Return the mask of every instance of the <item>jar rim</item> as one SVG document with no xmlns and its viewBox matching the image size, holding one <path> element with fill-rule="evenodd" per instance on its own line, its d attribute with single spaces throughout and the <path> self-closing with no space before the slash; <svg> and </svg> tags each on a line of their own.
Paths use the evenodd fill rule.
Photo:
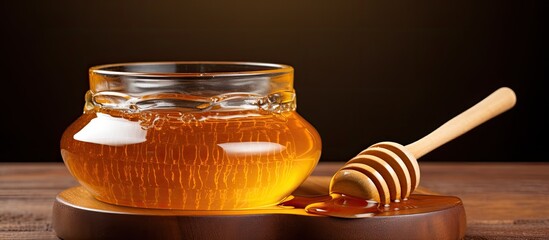
<svg viewBox="0 0 549 240">
<path fill-rule="evenodd" d="M 92 73 L 104 75 L 144 77 L 152 77 L 159 78 L 168 77 L 173 78 L 182 77 L 187 78 L 200 77 L 222 77 L 245 76 L 253 76 L 277 74 L 281 74 L 293 72 L 293 67 L 285 64 L 259 62 L 237 61 L 149 61 L 151 62 L 144 61 L 142 62 L 131 62 L 107 64 L 93 66 L 89 68 L 89 72 Z M 177 66 L 216 66 L 216 65 L 228 67 L 229 66 L 235 67 L 235 69 L 230 71 L 226 70 L 216 71 L 159 71 L 147 71 L 125 70 L 115 70 L 117 69 L 153 66 L 170 66 L 168 65 Z M 240 71 L 237 67 L 241 67 Z"/>
</svg>

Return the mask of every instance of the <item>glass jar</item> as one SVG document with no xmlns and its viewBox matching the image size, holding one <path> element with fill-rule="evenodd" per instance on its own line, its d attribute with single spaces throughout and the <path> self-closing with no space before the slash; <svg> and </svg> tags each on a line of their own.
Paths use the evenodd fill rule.
<svg viewBox="0 0 549 240">
<path fill-rule="evenodd" d="M 296 112 L 296 96 L 293 86 L 293 67 L 285 65 L 264 63 L 234 62 L 144 62 L 103 65 L 92 67 L 89 71 L 90 89 L 86 94 L 83 114 L 65 130 L 61 140 L 61 154 L 65 164 L 73 176 L 97 199 L 112 204 L 135 207 L 192 210 L 233 210 L 265 207 L 278 204 L 292 193 L 310 174 L 318 162 L 321 152 L 321 140 L 316 130 Z"/>
</svg>

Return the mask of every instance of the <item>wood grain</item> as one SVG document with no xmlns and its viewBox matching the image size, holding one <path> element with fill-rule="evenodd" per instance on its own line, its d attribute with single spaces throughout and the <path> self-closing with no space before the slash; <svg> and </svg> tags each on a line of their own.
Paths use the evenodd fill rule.
<svg viewBox="0 0 549 240">
<path fill-rule="evenodd" d="M 0 163 L 0 239 L 58 239 L 53 231 L 51 223 L 51 213 L 54 196 L 66 188 L 77 185 L 77 183 L 68 172 L 62 163 Z"/>
<path fill-rule="evenodd" d="M 549 184 L 549 163 L 445 163 L 419 162 L 422 173 L 421 186 L 439 193 L 459 197 L 465 205 L 468 226 L 465 239 L 549 239 L 549 233 Z M 0 163 L 0 239 L 58 239 L 53 231 L 51 224 L 51 210 L 56 195 L 62 191 L 77 184 L 62 163 Z M 317 176 L 331 176 L 344 163 L 321 162 L 313 174 Z"/>
</svg>

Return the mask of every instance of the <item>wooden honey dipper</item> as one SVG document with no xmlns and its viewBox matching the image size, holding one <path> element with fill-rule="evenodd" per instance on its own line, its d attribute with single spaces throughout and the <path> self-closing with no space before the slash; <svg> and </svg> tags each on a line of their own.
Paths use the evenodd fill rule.
<svg viewBox="0 0 549 240">
<path fill-rule="evenodd" d="M 514 106 L 516 102 L 515 93 L 509 88 L 503 87 L 498 89 L 478 103 L 448 121 L 424 137 L 410 144 L 404 146 L 394 142 L 381 142 L 372 145 L 350 160 L 333 175 L 330 184 L 330 193 L 343 194 L 368 200 L 372 200 L 387 206 L 391 201 L 396 202 L 407 199 L 412 192 L 419 186 L 420 172 L 417 159 L 490 119 L 506 111 Z"/>
</svg>

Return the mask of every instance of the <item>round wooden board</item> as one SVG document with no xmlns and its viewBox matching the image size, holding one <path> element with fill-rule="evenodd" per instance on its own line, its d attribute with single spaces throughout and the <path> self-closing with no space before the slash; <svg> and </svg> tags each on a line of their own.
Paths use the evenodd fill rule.
<svg viewBox="0 0 549 240">
<path fill-rule="evenodd" d="M 356 219 L 348 219 L 309 214 L 302 209 L 283 207 L 275 207 L 250 210 L 228 211 L 188 211 L 133 208 L 113 205 L 98 201 L 82 187 L 74 187 L 61 192 L 57 197 L 53 207 L 53 227 L 58 237 L 65 240 L 78 239 L 246 239 L 435 239 L 462 239 L 465 234 L 466 225 L 465 212 L 461 201 L 458 197 L 422 194 L 415 194 L 410 197 L 437 202 L 435 206 L 397 211 L 372 217 Z M 295 193 L 318 193 L 318 189 L 314 189 L 316 180 L 325 181 L 325 179 L 309 179 Z"/>
</svg>

